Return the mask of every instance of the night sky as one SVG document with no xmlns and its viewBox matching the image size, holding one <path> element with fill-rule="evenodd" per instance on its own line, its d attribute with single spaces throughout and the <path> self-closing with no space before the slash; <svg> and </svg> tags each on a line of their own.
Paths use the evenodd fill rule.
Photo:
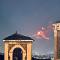
<svg viewBox="0 0 60 60">
<path fill-rule="evenodd" d="M 32 37 L 35 41 L 33 42 L 32 53 L 35 54 L 46 54 L 53 53 L 54 42 L 52 41 L 54 41 L 53 36 L 53 30 L 49 29 L 45 30 L 49 32 L 47 34 L 49 38 L 49 40 L 48 40 L 41 38 L 36 38 L 36 35 L 34 38 L 33 36 L 36 32 L 40 30 L 42 26 L 45 28 L 46 28 L 52 24 L 53 22 L 58 21 L 60 20 L 60 0 L 0 0 L 0 44 L 4 45 L 2 43 L 3 40 L 2 39 L 8 36 L 9 35 L 10 35 L 16 32 L 17 29 L 18 33 L 28 36 Z M 3 48 L 1 46 L 0 48 L 0 52 L 3 52 Z"/>
</svg>

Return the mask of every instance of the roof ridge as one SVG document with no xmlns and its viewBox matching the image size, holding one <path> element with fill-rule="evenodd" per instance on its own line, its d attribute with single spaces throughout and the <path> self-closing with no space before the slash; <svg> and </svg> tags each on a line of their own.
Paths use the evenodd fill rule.
<svg viewBox="0 0 60 60">
<path fill-rule="evenodd" d="M 15 33 L 9 36 L 4 38 L 3 40 L 34 40 L 32 38 L 21 34 L 18 34 L 16 31 Z"/>
</svg>

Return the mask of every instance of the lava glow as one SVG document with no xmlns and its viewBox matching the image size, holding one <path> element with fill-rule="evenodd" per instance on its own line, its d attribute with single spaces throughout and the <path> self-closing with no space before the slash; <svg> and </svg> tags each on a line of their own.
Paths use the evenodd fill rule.
<svg viewBox="0 0 60 60">
<path fill-rule="evenodd" d="M 49 26 L 44 27 L 42 26 L 39 31 L 36 32 L 32 35 L 31 36 L 36 38 L 39 39 L 49 40 L 50 34 L 50 33 L 52 30 L 52 24 L 47 25 Z"/>
<path fill-rule="evenodd" d="M 38 31 L 37 34 L 37 36 L 41 36 L 45 34 L 44 33 L 43 31 Z"/>
<path fill-rule="evenodd" d="M 46 36 L 44 32 L 45 31 L 38 31 L 36 35 L 39 37 L 43 38 L 44 39 L 49 40 L 49 37 Z"/>
</svg>

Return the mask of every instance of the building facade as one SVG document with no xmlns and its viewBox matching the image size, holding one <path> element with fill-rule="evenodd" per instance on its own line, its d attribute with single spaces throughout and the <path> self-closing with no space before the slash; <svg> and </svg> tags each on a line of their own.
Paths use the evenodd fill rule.
<svg viewBox="0 0 60 60">
<path fill-rule="evenodd" d="M 7 37 L 3 39 L 4 43 L 4 60 L 31 60 L 32 58 L 32 45 L 33 39 L 29 37 L 19 34 L 17 32 L 13 34 L 12 35 Z"/>
<path fill-rule="evenodd" d="M 57 22 L 53 24 L 54 34 L 54 60 L 60 60 L 60 21 L 57 21 Z"/>
</svg>

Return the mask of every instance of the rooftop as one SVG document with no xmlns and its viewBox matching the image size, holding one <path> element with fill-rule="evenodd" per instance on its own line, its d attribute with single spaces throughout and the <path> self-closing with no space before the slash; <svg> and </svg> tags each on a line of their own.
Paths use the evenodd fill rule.
<svg viewBox="0 0 60 60">
<path fill-rule="evenodd" d="M 55 21 L 55 23 L 60 23 L 60 21 Z"/>
<path fill-rule="evenodd" d="M 3 40 L 33 40 L 31 37 L 25 36 L 21 34 L 18 34 L 17 32 L 9 36 L 4 38 Z"/>
</svg>

